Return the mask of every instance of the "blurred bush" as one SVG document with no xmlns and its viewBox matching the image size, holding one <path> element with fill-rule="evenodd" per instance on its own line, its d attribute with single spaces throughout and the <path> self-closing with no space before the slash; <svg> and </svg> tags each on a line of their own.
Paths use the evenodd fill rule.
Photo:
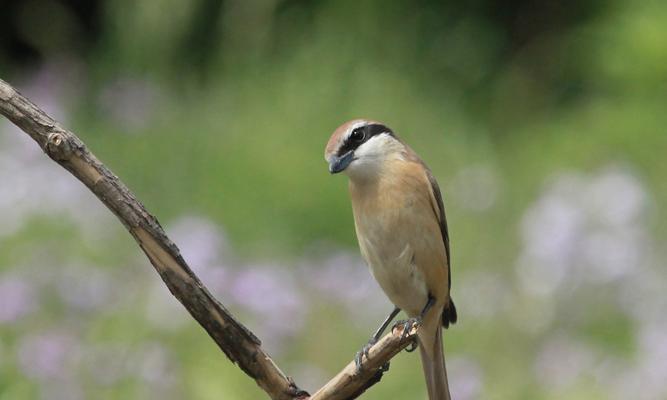
<svg viewBox="0 0 667 400">
<path fill-rule="evenodd" d="M 664 210 L 666 198 L 667 96 L 667 5 L 656 1 L 511 2 L 367 1 L 155 1 L 149 2 L 28 0 L 1 4 L 6 22 L 0 25 L 0 74 L 73 131 L 130 186 L 164 224 L 210 289 L 261 337 L 281 367 L 306 389 L 313 390 L 348 362 L 391 306 L 371 279 L 357 253 L 345 179 L 329 176 L 321 154 L 331 131 L 345 120 L 360 116 L 383 120 L 403 137 L 431 166 L 443 189 L 453 243 L 453 295 L 460 310 L 460 322 L 446 333 L 448 364 L 455 399 L 654 398 L 667 397 L 667 332 Z M 18 129 L 4 122 L 0 126 L 0 398 L 259 398 L 263 393 L 225 358 L 171 297 L 121 227 L 79 183 L 48 161 Z M 365 398 L 426 398 L 416 356 L 404 354 L 394 359 L 390 373 Z"/>
</svg>

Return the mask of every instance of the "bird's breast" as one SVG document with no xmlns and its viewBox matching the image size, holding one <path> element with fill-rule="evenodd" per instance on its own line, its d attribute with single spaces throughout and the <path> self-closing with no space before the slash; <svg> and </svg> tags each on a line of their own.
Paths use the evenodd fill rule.
<svg viewBox="0 0 667 400">
<path fill-rule="evenodd" d="M 397 306 L 403 309 L 410 315 L 418 315 L 427 300 L 428 292 L 424 277 L 421 271 L 415 263 L 415 249 L 411 242 L 417 233 L 410 222 L 410 214 L 414 199 L 401 193 L 393 193 L 386 188 L 378 196 L 365 198 L 355 203 L 353 199 L 356 231 L 362 255 L 366 261 L 373 275 L 391 301 Z"/>
</svg>

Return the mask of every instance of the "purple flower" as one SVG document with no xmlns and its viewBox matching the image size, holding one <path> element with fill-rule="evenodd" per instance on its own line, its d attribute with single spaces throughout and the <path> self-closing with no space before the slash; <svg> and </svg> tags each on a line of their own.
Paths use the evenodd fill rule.
<svg viewBox="0 0 667 400">
<path fill-rule="evenodd" d="M 626 168 L 612 166 L 607 168 L 592 179 L 582 194 L 582 199 L 585 203 L 587 209 L 594 214 L 597 220 L 609 226 L 626 226 L 637 222 L 645 213 L 648 203 L 648 194 L 640 181 Z"/>
<path fill-rule="evenodd" d="M 26 281 L 13 277 L 8 277 L 0 279 L 0 324 L 5 323 L 10 323 L 14 322 L 20 318 L 34 310 L 36 306 L 35 293 L 34 288 Z"/>
<path fill-rule="evenodd" d="M 71 374 L 72 370 L 78 360 L 78 346 L 74 338 L 66 334 L 58 332 L 48 332 L 43 334 L 27 336 L 20 341 L 17 349 L 19 366 L 24 375 L 34 380 L 65 379 Z"/>
<path fill-rule="evenodd" d="M 156 103 L 160 96 L 159 89 L 147 80 L 123 77 L 110 82 L 101 93 L 99 97 L 99 105 L 102 110 L 113 119 L 115 123 L 126 128 L 128 130 L 137 130 L 147 126 L 153 116 L 156 107 Z"/>
<path fill-rule="evenodd" d="M 477 362 L 469 358 L 453 357 L 447 360 L 447 366 L 452 397 L 459 400 L 478 399 L 483 388 L 483 381 L 482 383 L 483 372 Z"/>
<path fill-rule="evenodd" d="M 166 389 L 173 386 L 177 380 L 176 368 L 173 362 L 171 355 L 165 347 L 158 343 L 152 342 L 144 345 L 136 354 L 136 358 L 133 362 L 137 369 L 136 371 L 141 378 L 155 389 Z"/>
<path fill-rule="evenodd" d="M 302 272 L 301 276 L 307 277 L 304 285 L 316 291 L 316 295 L 319 299 L 324 297 L 325 301 L 334 301 L 344 306 L 355 321 L 368 321 L 370 326 L 374 325 L 368 317 L 375 315 L 379 319 L 391 310 L 392 306 L 372 276 L 370 271 L 360 257 L 344 252 L 337 252 L 323 259 L 305 261 L 301 267 Z"/>
<path fill-rule="evenodd" d="M 207 219 L 195 216 L 187 216 L 177 220 L 169 227 L 168 232 L 178 246 L 184 259 L 201 280 L 214 294 L 223 293 L 227 288 L 228 275 L 227 270 L 223 265 L 226 260 L 223 256 L 227 256 L 230 252 L 224 232 L 216 225 Z"/>
<path fill-rule="evenodd" d="M 266 330 L 275 335 L 292 335 L 299 331 L 303 324 L 307 308 L 306 301 L 303 297 L 302 290 L 295 281 L 292 272 L 279 265 L 262 265 L 260 266 L 246 266 L 237 274 L 230 291 L 233 301 L 243 306 L 261 318 L 261 322 Z"/>
<path fill-rule="evenodd" d="M 629 275 L 642 264 L 648 252 L 648 234 L 643 217 L 648 205 L 648 196 L 640 181 L 625 168 L 610 167 L 593 176 L 569 173 L 558 176 L 545 190 L 535 203 L 525 212 L 521 225 L 523 248 L 517 264 L 517 275 L 522 289 L 531 294 L 541 296 L 551 296 L 564 286 L 575 287 L 580 283 L 604 284 Z"/>
<path fill-rule="evenodd" d="M 2 146 L 0 148 L 0 181 L 4 186 L 13 188 L 0 194 L 0 213 L 6 218 L 0 226 L 0 235 L 11 235 L 21 228 L 27 219 L 35 214 L 50 217 L 56 216 L 60 217 L 64 216 L 72 220 L 85 231 L 87 238 L 92 233 L 99 233 L 102 227 L 108 227 L 104 222 L 112 219 L 112 215 L 100 205 L 93 195 L 84 186 L 63 169 L 53 167 L 52 163 L 47 159 L 27 136 L 21 133 L 13 135 L 5 135 L 5 130 L 0 130 Z"/>
<path fill-rule="evenodd" d="M 58 275 L 55 282 L 59 296 L 67 306 L 83 311 L 93 311 L 107 304 L 111 299 L 115 283 L 109 275 L 96 266 L 84 267 L 75 266 L 71 267 L 64 267 Z"/>
<path fill-rule="evenodd" d="M 645 383 L 653 385 L 656 391 L 660 391 L 662 395 L 667 394 L 667 322 L 654 322 L 642 327 L 639 333 L 638 341 L 639 348 L 638 352 L 639 358 L 639 368 L 645 378 Z"/>
<path fill-rule="evenodd" d="M 562 334 L 557 334 L 547 339 L 542 348 L 537 355 L 535 363 L 535 373 L 539 381 L 552 390 L 557 391 L 563 390 L 571 386 L 584 375 L 590 373 L 595 361 L 595 357 L 592 351 L 584 345 Z"/>
<path fill-rule="evenodd" d="M 67 106 L 71 99 L 79 97 L 80 93 L 85 86 L 86 81 L 85 70 L 79 60 L 72 58 L 61 58 L 54 61 L 50 61 L 46 63 L 34 73 L 29 76 L 27 80 L 19 85 L 20 90 L 23 93 L 48 114 L 61 123 L 66 125 L 68 117 Z"/>
<path fill-rule="evenodd" d="M 217 264 L 221 261 L 221 253 L 226 247 L 226 239 L 224 234 L 219 227 L 209 220 L 205 218 L 197 216 L 184 216 L 171 223 L 168 229 L 169 234 L 178 245 L 185 260 L 195 268 Z"/>
</svg>

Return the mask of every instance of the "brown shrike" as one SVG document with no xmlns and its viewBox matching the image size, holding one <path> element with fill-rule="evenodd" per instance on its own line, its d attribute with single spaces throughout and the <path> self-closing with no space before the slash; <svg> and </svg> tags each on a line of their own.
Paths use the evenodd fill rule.
<svg viewBox="0 0 667 400">
<path fill-rule="evenodd" d="M 404 335 L 417 323 L 417 337 L 430 400 L 450 399 L 442 342 L 442 328 L 457 321 L 456 309 L 450 295 L 451 282 L 449 237 L 443 204 L 439 187 L 430 170 L 411 148 L 404 143 L 384 124 L 374 121 L 358 119 L 347 122 L 335 130 L 326 146 L 325 157 L 332 174 L 343 172 L 349 177 L 349 187 L 357 237 L 362 255 L 375 278 L 395 308 L 366 346 L 357 354 L 356 361 L 360 369 L 363 356 L 368 354 L 368 348 L 375 343 L 386 327 L 401 309 L 411 318 L 405 323 Z"/>
</svg>

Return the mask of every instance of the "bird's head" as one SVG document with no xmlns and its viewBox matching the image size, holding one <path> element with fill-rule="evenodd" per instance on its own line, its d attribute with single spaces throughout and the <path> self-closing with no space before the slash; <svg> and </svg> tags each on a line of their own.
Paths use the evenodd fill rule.
<svg viewBox="0 0 667 400">
<path fill-rule="evenodd" d="M 345 123 L 336 129 L 329 140 L 325 149 L 325 159 L 329 164 L 329 170 L 332 174 L 344 172 L 351 178 L 356 179 L 368 178 L 378 174 L 386 161 L 396 158 L 401 158 L 405 148 L 395 135 L 390 128 L 380 122 L 362 119 L 356 119 Z"/>
</svg>

